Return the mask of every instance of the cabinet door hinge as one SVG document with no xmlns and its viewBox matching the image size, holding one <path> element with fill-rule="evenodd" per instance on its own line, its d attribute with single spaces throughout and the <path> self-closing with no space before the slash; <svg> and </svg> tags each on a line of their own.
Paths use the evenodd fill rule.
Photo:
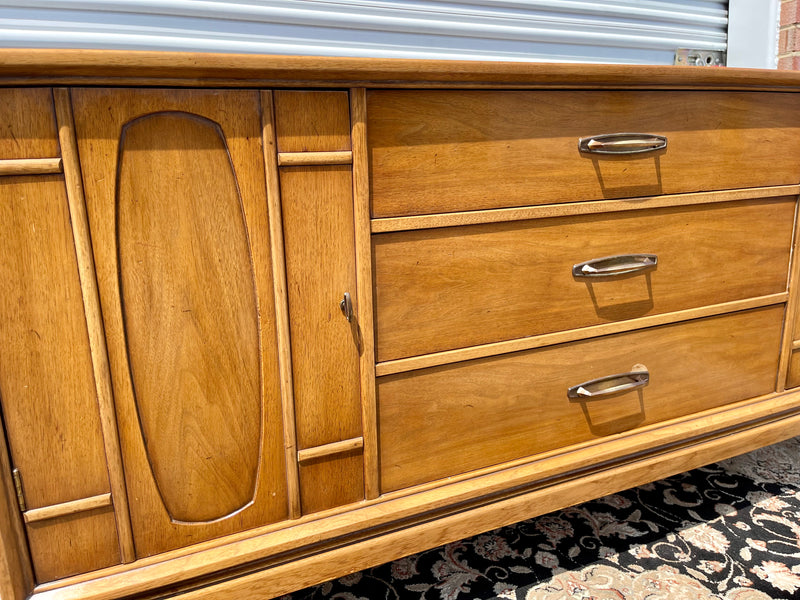
<svg viewBox="0 0 800 600">
<path fill-rule="evenodd" d="M 22 485 L 22 481 L 20 472 L 18 468 L 14 468 L 12 471 L 12 475 L 14 483 L 17 499 L 19 506 L 21 512 L 25 512 L 27 509 Z"/>
<path fill-rule="evenodd" d="M 689 49 L 677 49 L 675 54 L 674 65 L 702 66 L 708 66 L 717 67 L 726 66 L 727 56 L 726 52 L 722 51 Z"/>
</svg>

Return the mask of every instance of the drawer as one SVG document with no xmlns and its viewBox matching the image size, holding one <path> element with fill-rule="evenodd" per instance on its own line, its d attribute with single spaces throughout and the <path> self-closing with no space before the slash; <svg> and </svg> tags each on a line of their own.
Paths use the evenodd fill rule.
<svg viewBox="0 0 800 600">
<path fill-rule="evenodd" d="M 379 427 L 381 490 L 385 492 L 544 452 L 771 392 L 775 389 L 783 306 L 775 306 L 478 360 L 384 377 L 378 380 Z M 612 374 L 625 373 L 643 366 L 649 373 L 650 383 L 645 387 L 600 399 L 570 400 L 567 392 L 569 387 Z"/>
<path fill-rule="evenodd" d="M 381 234 L 374 235 L 377 358 L 381 361 L 629 319 L 786 291 L 795 202 L 793 197 L 779 198 L 500 223 Z M 600 257 L 649 253 L 658 256 L 655 267 L 620 276 L 574 277 L 573 265 Z"/>
<path fill-rule="evenodd" d="M 50 89 L 41 88 L 23 89 L 0 89 L 0 160 L 38 158 L 52 158 L 60 156 L 52 94 Z"/>
<path fill-rule="evenodd" d="M 378 217 L 434 213 L 761 186 L 796 184 L 800 179 L 800 106 L 792 94 L 781 93 L 648 91 L 505 91 L 387 90 L 368 93 L 368 136 L 373 216 Z M 623 132 L 661 135 L 667 137 L 667 149 L 628 155 L 592 154 L 578 151 L 579 138 Z"/>
</svg>

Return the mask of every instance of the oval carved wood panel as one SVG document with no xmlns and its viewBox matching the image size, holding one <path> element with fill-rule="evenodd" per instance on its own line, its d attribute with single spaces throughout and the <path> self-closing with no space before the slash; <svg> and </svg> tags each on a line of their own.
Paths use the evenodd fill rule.
<svg viewBox="0 0 800 600">
<path fill-rule="evenodd" d="M 256 488 L 262 426 L 259 365 L 258 311 L 248 236 L 236 178 L 222 131 L 217 124 L 205 118 L 181 112 L 160 112 L 141 117 L 125 125 L 119 149 L 117 196 L 117 234 L 120 286 L 130 369 L 142 435 L 152 472 L 167 513 L 174 522 L 208 522 L 237 512 L 253 500 Z"/>
</svg>

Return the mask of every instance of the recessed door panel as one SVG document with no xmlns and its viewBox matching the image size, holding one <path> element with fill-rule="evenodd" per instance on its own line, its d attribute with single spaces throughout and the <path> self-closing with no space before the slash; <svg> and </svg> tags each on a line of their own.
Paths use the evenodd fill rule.
<svg viewBox="0 0 800 600">
<path fill-rule="evenodd" d="M 120 149 L 117 206 L 120 282 L 125 330 L 135 398 L 149 462 L 167 512 L 173 520 L 192 522 L 216 520 L 244 507 L 254 497 L 260 442 L 259 350 L 257 312 L 252 268 L 240 198 L 222 131 L 213 121 L 183 112 L 162 112 L 138 118 L 124 126 Z M 171 140 L 165 149 L 163 139 Z"/>
</svg>

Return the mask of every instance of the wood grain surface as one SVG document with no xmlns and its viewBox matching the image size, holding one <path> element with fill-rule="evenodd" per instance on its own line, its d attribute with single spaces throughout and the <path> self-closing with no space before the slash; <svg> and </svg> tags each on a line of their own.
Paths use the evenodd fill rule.
<svg viewBox="0 0 800 600">
<path fill-rule="evenodd" d="M 137 556 L 143 556 L 286 518 L 287 504 L 269 235 L 258 93 L 252 92 L 91 90 L 73 90 L 77 134 L 115 394 Z"/>
<path fill-rule="evenodd" d="M 6 88 L 0 90 L 0 159 L 34 159 L 55 158 L 59 156 L 59 148 L 51 89 L 45 88 Z"/>
<path fill-rule="evenodd" d="M 676 474 L 789 438 L 800 428 L 800 417 L 795 416 L 687 447 L 649 456 L 576 479 L 555 482 L 551 485 L 525 493 L 520 493 L 471 510 L 443 516 L 437 519 L 352 544 L 190 592 L 182 596 L 181 600 L 237 600 L 244 597 L 253 600 L 267 600 L 306 586 L 316 585 L 356 569 L 365 569 L 418 552 L 420 548 L 433 548 L 521 521 Z"/>
<path fill-rule="evenodd" d="M 62 162 L 60 158 L 32 158 L 30 159 L 4 159 L 0 160 L 0 176 L 10 176 L 17 175 L 22 176 L 26 175 L 47 174 L 53 174 L 62 172 Z"/>
<path fill-rule="evenodd" d="M 70 219 L 75 245 L 75 252 L 81 288 L 100 419 L 100 424 L 104 442 L 109 480 L 122 561 L 133 562 L 135 555 L 127 493 L 125 482 L 105 335 L 103 325 L 87 214 L 74 123 L 70 93 L 67 88 L 57 88 L 53 92 Z"/>
<path fill-rule="evenodd" d="M 291 335 L 296 427 L 299 450 L 362 436 L 357 322 L 348 322 L 338 306 L 346 291 L 356 303 L 357 295 L 354 262 L 352 175 L 349 166 L 329 167 L 281 167 L 280 172 Z M 363 498 L 363 465 L 359 468 L 360 474 L 354 479 L 353 460 L 323 460 L 317 466 L 300 465 L 301 499 L 304 510 L 329 508 L 337 502 L 351 502 L 356 497 Z M 343 494 L 336 490 L 343 487 L 349 490 Z M 321 499 L 326 494 L 333 494 L 328 500 Z"/>
<path fill-rule="evenodd" d="M 222 133 L 212 121 L 181 113 L 155 113 L 129 122 L 122 131 L 117 196 L 119 272 L 130 365 L 143 437 L 160 495 L 172 520 L 196 522 L 218 520 L 244 507 L 254 499 L 261 441 L 261 403 L 259 384 L 258 311 L 246 229 L 235 177 Z M 162 149 L 165 139 L 170 140 L 171 150 Z"/>
<path fill-rule="evenodd" d="M 591 440 L 769 392 L 774 389 L 784 308 L 778 306 L 660 327 L 552 347 L 380 378 L 378 388 L 381 464 L 381 489 L 385 492 L 584 441 Z M 650 384 L 642 390 L 586 402 L 569 401 L 566 388 L 597 378 L 635 370 L 635 365 L 643 365 L 650 371 Z"/>
<path fill-rule="evenodd" d="M 294 391 L 293 387 L 290 330 L 288 308 L 288 299 L 285 260 L 272 260 L 280 389 L 288 505 L 289 517 L 295 519 L 301 516 L 299 480 L 299 472 L 297 458 L 297 437 L 295 425 Z M 272 91 L 261 91 L 260 95 L 262 124 L 262 141 L 265 170 L 271 252 L 273 257 L 284 257 L 284 244 L 280 189 L 280 179 L 277 162 L 277 143 L 274 116 L 274 99 Z"/>
<path fill-rule="evenodd" d="M 3 241 L 0 269 L 0 391 L 13 466 L 20 470 L 27 506 L 36 509 L 110 492 L 78 272 L 63 178 L 59 175 L 4 179 L 0 184 L 0 225 Z M 41 527 L 28 526 L 27 531 L 37 581 L 42 582 L 119 563 L 120 554 L 112 511 L 110 519 L 89 519 L 73 527 L 53 522 Z M 68 531 L 75 531 L 71 552 L 58 552 L 69 542 Z"/>
<path fill-rule="evenodd" d="M 354 229 L 351 166 L 296 166 L 281 160 L 289 153 L 298 152 L 325 164 L 324 156 L 348 154 L 351 162 L 349 101 L 347 92 L 277 91 L 274 96 L 278 157 L 281 196 L 282 217 L 291 338 L 295 422 L 298 456 L 306 450 L 362 436 L 359 373 L 358 321 L 348 322 L 339 305 L 346 292 L 357 304 L 357 290 L 354 261 Z M 346 455 L 324 457 L 300 464 L 300 485 L 301 505 L 304 514 L 363 499 L 363 465 L 360 451 Z"/>
<path fill-rule="evenodd" d="M 111 506 L 32 523 L 26 525 L 28 541 L 36 575 L 37 581 L 44 582 L 56 580 L 74 574 L 93 571 L 121 563 L 121 558 L 114 511 Z"/>
<path fill-rule="evenodd" d="M 600 87 L 618 89 L 622 88 L 741 89 L 756 90 L 784 88 L 788 91 L 800 91 L 800 76 L 797 72 L 753 69 L 699 69 L 688 66 L 555 64 L 522 62 L 403 59 L 262 55 L 250 54 L 115 50 L 3 48 L 0 54 L 0 80 L 7 85 L 28 85 L 44 82 L 64 84 L 162 85 L 204 87 L 331 87 L 367 86 L 424 88 L 429 87 L 480 87 L 484 88 L 531 87 L 563 89 Z"/>
<path fill-rule="evenodd" d="M 375 369 L 375 352 L 372 250 L 370 223 L 369 171 L 366 131 L 366 90 L 362 88 L 350 89 L 351 132 L 353 151 L 353 199 L 355 228 L 354 232 L 356 273 L 358 286 L 357 311 L 360 339 L 360 371 L 362 414 L 362 425 L 364 445 L 364 483 L 366 499 L 373 499 L 379 496 L 378 467 L 378 444 Z"/>
<path fill-rule="evenodd" d="M 794 184 L 800 179 L 800 166 L 790 158 L 800 152 L 800 108 L 790 95 L 707 92 L 578 92 L 376 91 L 368 92 L 368 138 L 370 146 L 373 217 L 435 213 L 760 186 Z M 669 144 L 665 150 L 627 156 L 589 155 L 578 151 L 578 138 L 620 132 L 666 135 Z"/>
<path fill-rule="evenodd" d="M 746 439 L 758 446 L 795 435 L 799 423 L 800 391 L 777 395 L 773 393 L 639 429 L 605 439 L 601 443 L 589 442 L 561 450 L 522 459 L 385 495 L 380 499 L 326 512 L 324 518 L 314 515 L 233 535 L 223 540 L 214 540 L 140 560 L 134 565 L 120 565 L 95 574 L 78 576 L 59 582 L 38 586 L 36 600 L 111 600 L 157 588 L 174 586 L 182 581 L 196 580 L 231 571 L 242 563 L 272 565 L 271 558 L 299 548 L 316 555 L 334 546 L 345 536 L 352 541 L 370 539 L 376 528 L 414 530 L 414 523 L 431 523 L 431 516 L 446 514 L 451 506 L 480 506 L 484 497 L 500 498 L 507 490 L 546 489 L 556 479 L 569 481 L 592 472 L 612 483 L 607 474 L 609 465 L 630 465 L 629 456 L 636 456 L 635 465 L 647 456 L 663 457 L 680 454 L 686 448 L 698 466 L 719 459 L 716 449 L 722 444 L 734 449 Z M 467 521 L 469 513 L 458 511 Z"/>
<path fill-rule="evenodd" d="M 502 222 L 569 216 L 585 215 L 656 208 L 748 200 L 795 195 L 800 194 L 800 184 L 778 186 L 651 196 L 612 200 L 585 201 L 522 207 L 466 211 L 428 215 L 421 215 L 372 219 L 370 227 L 372 233 L 379 233 Z"/>
<path fill-rule="evenodd" d="M 10 475 L 12 467 L 6 443 L 5 429 L 0 422 L 0 478 L 0 549 L 0 597 L 4 600 L 25 600 L 34 586 L 34 579 L 27 542 L 14 484 Z"/>
<path fill-rule="evenodd" d="M 344 91 L 328 92 L 324 91 L 275 91 L 274 95 L 278 153 L 313 152 L 342 152 L 351 150 L 349 103 L 348 93 Z"/>
<path fill-rule="evenodd" d="M 786 291 L 795 204 L 794 196 L 774 199 L 492 224 L 374 235 L 377 356 L 382 361 L 612 322 Z M 650 253 L 659 256 L 656 269 L 625 277 L 579 279 L 572 276 L 572 265 L 592 259 L 630 253 Z"/>
<path fill-rule="evenodd" d="M 796 208 L 794 218 L 794 235 L 788 281 L 788 288 L 791 292 L 787 301 L 781 348 L 780 362 L 777 377 L 776 392 L 782 392 L 786 389 L 793 347 L 796 337 L 798 307 L 800 307 L 800 294 L 798 294 L 798 287 L 800 283 L 800 229 L 800 221 L 797 220 L 800 213 L 800 203 Z"/>
<path fill-rule="evenodd" d="M 352 151 L 322 152 L 282 152 L 278 154 L 278 162 L 279 166 L 310 166 L 331 165 L 352 164 Z"/>
<path fill-rule="evenodd" d="M 786 291 L 792 215 L 797 200 L 800 74 L 748 70 L 225 55 L 146 52 L 0 49 L 0 83 L 25 86 L 0 93 L 0 171 L 53 170 L 59 151 L 50 87 L 69 105 L 65 84 L 87 84 L 74 93 L 81 165 L 60 176 L 2 177 L 0 193 L 18 198 L 0 222 L 15 231 L 0 266 L 0 312 L 17 310 L 60 332 L 57 351 L 35 354 L 47 374 L 36 386 L 58 382 L 56 403 L 101 408 L 86 448 L 118 482 L 102 489 L 32 507 L 27 537 L 40 583 L 32 600 L 113 600 L 120 597 L 264 598 L 783 439 L 800 432 L 800 391 L 776 392 L 776 376 L 800 383 L 800 362 L 791 335 L 797 290 Z M 631 241 L 665 246 L 652 273 L 574 289 L 555 272 Z M 616 131 L 666 134 L 668 150 L 629 158 L 581 156 L 577 137 Z M 652 383 L 642 393 L 567 404 L 564 387 L 644 363 Z M 0 596 L 22 600 L 34 584 L 24 558 L 0 561 Z M 20 546 L 22 529 L 7 476 L 0 484 L 0 538 L 4 550 Z M 127 565 L 120 515 L 125 486 L 132 510 L 137 561 Z M 26 340 L 0 313 L 0 394 L 6 412 L 4 339 Z M 86 260 L 90 233 L 77 224 L 83 184 L 95 261 Z M 87 389 L 64 395 L 53 364 Z M 337 305 L 346 290 L 354 301 L 354 322 L 348 325 Z M 373 352 L 373 290 L 376 296 L 379 353 Z M 112 441 L 117 418 L 126 480 Z M 21 283 L 2 274 L 2 265 L 25 269 Z M 384 372 L 375 404 L 375 360 Z M 95 272 L 102 310 L 91 303 Z M 102 89 L 107 85 L 144 85 L 152 89 Z M 49 293 L 61 298 L 42 318 Z M 673 256 L 691 268 L 671 273 Z M 59 210 L 38 204 L 58 197 Z"/>
<path fill-rule="evenodd" d="M 297 460 L 301 463 L 315 460 L 324 457 L 356 451 L 360 451 L 363 447 L 363 438 L 358 437 L 319 446 L 298 451 L 297 456 Z"/>
<path fill-rule="evenodd" d="M 800 350 L 795 349 L 791 352 L 785 385 L 787 389 L 794 388 L 800 386 Z"/>
<path fill-rule="evenodd" d="M 60 175 L 40 178 L 16 178 L 0 181 L 0 224 L 3 238 L 0 283 L 0 387 L 12 461 L 22 474 L 28 508 L 36 508 L 109 492 L 79 281 L 63 179 Z"/>
<path fill-rule="evenodd" d="M 473 346 L 379 363 L 375 364 L 375 371 L 378 376 L 388 375 L 515 352 L 539 348 L 586 339 L 591 339 L 614 334 L 701 318 L 774 305 L 784 305 L 789 297 L 789 292 L 775 294 L 672 312 L 646 316 L 630 320 L 614 322 L 574 329 Z"/>
<path fill-rule="evenodd" d="M 338 307 L 346 291 L 356 301 L 356 286 L 353 262 L 354 245 L 351 170 L 347 167 L 280 168 L 281 187 L 291 332 L 294 388 L 298 450 L 360 436 L 361 432 L 358 349 L 352 326 Z"/>
<path fill-rule="evenodd" d="M 364 497 L 364 474 L 362 454 L 361 450 L 353 450 L 348 452 L 326 456 L 302 462 L 300 466 L 300 482 L 302 509 L 304 514 L 309 514 L 361 501 Z"/>
<path fill-rule="evenodd" d="M 62 517 L 95 510 L 99 508 L 112 507 L 111 493 L 107 493 L 87 498 L 81 499 L 41 508 L 28 510 L 23 515 L 25 523 L 33 523 Z"/>
</svg>

